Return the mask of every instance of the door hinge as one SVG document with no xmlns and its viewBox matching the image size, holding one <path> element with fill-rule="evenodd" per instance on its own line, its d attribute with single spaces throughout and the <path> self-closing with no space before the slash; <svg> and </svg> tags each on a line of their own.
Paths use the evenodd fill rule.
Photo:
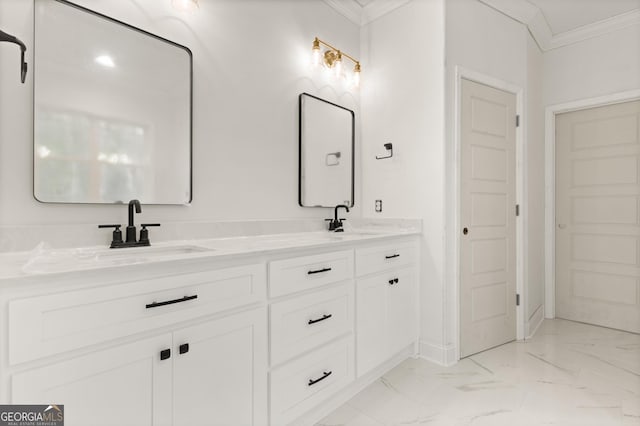
<svg viewBox="0 0 640 426">
<path fill-rule="evenodd" d="M 516 115 L 516 127 L 519 127 L 520 125 L 520 115 Z"/>
<path fill-rule="evenodd" d="M 519 204 L 516 204 L 515 208 L 515 212 L 516 216 L 519 216 L 520 214 L 520 208 Z"/>
<path fill-rule="evenodd" d="M 516 294 L 516 306 L 520 306 L 520 295 L 518 294 Z"/>
</svg>

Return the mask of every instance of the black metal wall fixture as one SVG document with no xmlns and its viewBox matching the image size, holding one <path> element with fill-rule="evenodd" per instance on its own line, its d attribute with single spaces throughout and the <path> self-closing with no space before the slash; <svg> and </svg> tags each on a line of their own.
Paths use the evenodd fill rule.
<svg viewBox="0 0 640 426">
<path fill-rule="evenodd" d="M 16 44 L 20 46 L 21 52 L 21 81 L 24 85 L 26 77 L 28 67 L 25 59 L 26 45 L 20 40 L 14 36 L 4 32 L 0 29 L 0 42 L 7 42 Z"/>
<path fill-rule="evenodd" d="M 386 151 L 387 149 L 388 155 L 384 156 L 377 156 L 375 157 L 377 160 L 390 158 L 393 157 L 393 147 L 392 143 L 386 143 L 385 142 L 384 147 Z"/>
</svg>

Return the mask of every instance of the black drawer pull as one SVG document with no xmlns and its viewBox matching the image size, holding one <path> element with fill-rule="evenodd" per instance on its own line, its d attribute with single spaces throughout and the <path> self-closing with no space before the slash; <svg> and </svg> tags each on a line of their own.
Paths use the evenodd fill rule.
<svg viewBox="0 0 640 426">
<path fill-rule="evenodd" d="M 328 319 L 332 317 L 332 314 L 325 314 L 320 318 L 313 320 L 308 320 L 308 323 L 309 325 L 317 323 Z"/>
<path fill-rule="evenodd" d="M 329 372 L 323 372 L 323 376 L 317 379 L 313 380 L 314 379 L 309 379 L 308 387 L 309 386 L 311 386 L 325 379 L 331 375 L 332 373 L 332 371 L 327 371 Z"/>
<path fill-rule="evenodd" d="M 160 360 L 165 360 L 170 358 L 171 354 L 171 350 L 169 349 L 165 349 L 160 352 Z"/>
<path fill-rule="evenodd" d="M 323 268 L 318 270 L 314 270 L 308 271 L 308 275 L 310 275 L 320 273 L 327 272 L 332 270 L 332 268 L 328 267 L 330 268 Z"/>
<path fill-rule="evenodd" d="M 184 354 L 189 352 L 189 345 L 190 344 L 186 343 L 179 346 L 179 352 L 180 354 Z"/>
<path fill-rule="evenodd" d="M 395 255 L 385 256 L 385 259 L 390 259 L 400 257 L 400 254 L 393 254 Z"/>
<path fill-rule="evenodd" d="M 198 298 L 197 294 L 192 296 L 185 296 L 182 298 L 167 301 L 159 302 L 155 302 L 146 305 L 146 309 L 159 307 L 173 304 L 185 302 L 191 300 L 197 299 Z"/>
<path fill-rule="evenodd" d="M 391 285 L 393 285 L 399 282 L 399 279 L 397 278 L 393 279 L 391 279 L 387 282 Z"/>
</svg>

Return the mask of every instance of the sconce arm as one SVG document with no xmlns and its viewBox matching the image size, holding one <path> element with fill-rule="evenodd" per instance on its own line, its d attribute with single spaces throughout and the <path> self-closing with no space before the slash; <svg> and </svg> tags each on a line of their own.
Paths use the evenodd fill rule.
<svg viewBox="0 0 640 426">
<path fill-rule="evenodd" d="M 27 49 L 26 45 L 20 40 L 14 36 L 4 32 L 0 29 L 0 42 L 7 42 L 16 44 L 20 47 L 21 51 L 21 82 L 25 83 L 26 76 L 28 67 L 25 58 L 25 53 Z"/>
</svg>

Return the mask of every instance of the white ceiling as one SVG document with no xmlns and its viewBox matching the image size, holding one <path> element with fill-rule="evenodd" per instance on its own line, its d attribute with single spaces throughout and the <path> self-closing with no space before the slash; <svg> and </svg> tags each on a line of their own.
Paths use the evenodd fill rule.
<svg viewBox="0 0 640 426">
<path fill-rule="evenodd" d="M 376 0 L 355 0 L 361 7 L 365 7 L 374 1 Z"/>
<path fill-rule="evenodd" d="M 542 50 L 549 50 L 564 46 L 602 35 L 633 25 L 640 25 L 640 0 L 478 0 L 526 25 Z"/>
<path fill-rule="evenodd" d="M 625 13 L 640 9 L 640 0 L 527 0 L 540 10 L 552 32 L 555 35 L 612 18 Z"/>
<path fill-rule="evenodd" d="M 608 33 L 632 25 L 640 25 L 640 0 L 477 0 L 526 25 L 542 50 L 549 50 Z M 364 25 L 386 14 L 412 0 L 323 0 L 329 5 L 356 24 Z"/>
<path fill-rule="evenodd" d="M 323 1 L 353 22 L 359 25 L 365 25 L 374 20 L 409 2 L 410 0 L 325 0 Z"/>
</svg>

